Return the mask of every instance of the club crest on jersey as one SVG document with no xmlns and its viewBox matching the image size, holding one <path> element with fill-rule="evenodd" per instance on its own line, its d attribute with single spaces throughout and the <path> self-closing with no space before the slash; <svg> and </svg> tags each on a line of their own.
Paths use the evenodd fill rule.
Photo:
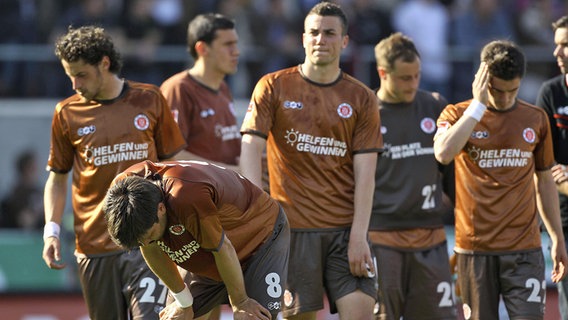
<svg viewBox="0 0 568 320">
<path fill-rule="evenodd" d="M 346 103 L 343 103 L 338 106 L 337 111 L 339 116 L 346 119 L 351 117 L 353 113 L 353 109 L 350 105 Z"/>
<path fill-rule="evenodd" d="M 421 129 L 426 133 L 429 134 L 433 133 L 436 129 L 436 125 L 434 120 L 432 118 L 426 117 L 421 120 L 420 125 Z"/>
<path fill-rule="evenodd" d="M 150 123 L 150 122 L 147 116 L 143 114 L 140 114 L 135 117 L 134 122 L 135 127 L 139 130 L 145 130 L 149 127 Z"/>
<path fill-rule="evenodd" d="M 387 127 L 383 126 L 380 127 L 381 134 L 383 134 L 383 135 L 387 133 L 388 131 Z"/>
<path fill-rule="evenodd" d="M 170 233 L 171 233 L 174 235 L 178 236 L 184 233 L 185 229 L 185 228 L 183 225 L 179 224 L 171 226 L 169 228 Z"/>
<path fill-rule="evenodd" d="M 530 143 L 534 143 L 535 139 L 536 139 L 536 135 L 535 131 L 531 128 L 525 128 L 523 132 L 523 137 L 526 142 Z"/>
</svg>

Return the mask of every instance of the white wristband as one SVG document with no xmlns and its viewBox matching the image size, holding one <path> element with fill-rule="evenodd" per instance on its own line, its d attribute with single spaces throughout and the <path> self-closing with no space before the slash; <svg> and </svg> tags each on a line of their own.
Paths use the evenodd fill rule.
<svg viewBox="0 0 568 320">
<path fill-rule="evenodd" d="M 187 285 L 188 284 L 185 284 L 185 288 L 180 292 L 176 293 L 171 292 L 171 293 L 177 304 L 180 308 L 187 308 L 192 306 L 193 302 L 193 298 L 191 294 Z"/>
<path fill-rule="evenodd" d="M 464 113 L 464 116 L 469 116 L 473 118 L 479 122 L 481 119 L 484 113 L 487 108 L 484 104 L 479 101 L 475 99 L 474 98 Z"/>
<path fill-rule="evenodd" d="M 45 224 L 44 229 L 43 237 L 44 241 L 48 238 L 50 237 L 54 237 L 58 239 L 59 239 L 60 231 L 60 226 L 56 223 L 52 221 L 50 221 Z"/>
</svg>

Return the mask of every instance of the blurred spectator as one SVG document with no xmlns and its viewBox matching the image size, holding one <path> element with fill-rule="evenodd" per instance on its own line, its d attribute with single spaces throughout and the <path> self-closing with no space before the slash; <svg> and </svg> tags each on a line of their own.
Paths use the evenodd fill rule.
<svg viewBox="0 0 568 320">
<path fill-rule="evenodd" d="M 258 15 L 253 21 L 254 32 L 257 37 L 257 46 L 264 48 L 265 55 L 263 61 L 263 67 L 262 74 L 267 73 L 298 64 L 302 61 L 302 56 L 303 52 L 300 40 L 303 29 L 303 23 L 297 18 L 301 16 L 290 1 L 282 0 L 269 0 L 267 1 L 257 1 L 256 8 Z"/>
<path fill-rule="evenodd" d="M 372 58 L 374 45 L 384 38 L 388 37 L 393 31 L 389 15 L 373 0 L 352 0 L 347 8 L 350 8 L 349 15 L 349 28 L 350 42 L 349 47 L 353 48 L 353 68 L 359 71 L 352 74 L 360 75 L 358 78 L 372 88 L 379 87 L 379 79 L 375 62 Z"/>
<path fill-rule="evenodd" d="M 0 3 L 0 31 L 0 43 L 5 44 L 36 44 L 41 42 L 39 30 L 39 14 L 38 5 L 35 0 L 2 0 Z M 0 96 L 4 96 L 9 94 L 17 96 L 36 95 L 40 93 L 38 84 L 33 80 L 38 70 L 38 63 L 33 61 L 19 61 L 15 55 L 16 60 L 4 62 L 0 65 Z"/>
<path fill-rule="evenodd" d="M 0 228 L 18 228 L 28 230 L 42 230 L 44 222 L 43 199 L 43 191 L 37 182 L 38 176 L 37 158 L 35 152 L 30 150 L 26 150 L 19 155 L 16 160 L 14 169 L 17 174 L 15 182 L 10 191 L 1 202 L 0 215 Z"/>
<path fill-rule="evenodd" d="M 125 77 L 138 81 L 158 85 L 162 82 L 165 76 L 161 73 L 160 68 L 154 61 L 155 55 L 158 48 L 162 41 L 163 35 L 153 14 L 154 0 L 125 0 L 126 9 L 121 20 L 126 43 L 124 58 L 124 64 L 123 73 Z"/>
<path fill-rule="evenodd" d="M 512 18 L 510 11 L 506 11 L 502 1 L 486 0 L 471 0 L 466 7 L 456 13 L 451 22 L 450 43 L 456 46 L 460 54 L 455 61 L 453 66 L 454 70 L 453 74 L 453 78 L 451 82 L 454 86 L 452 89 L 452 96 L 447 98 L 450 101 L 461 101 L 471 97 L 471 80 L 477 69 L 477 58 L 478 53 L 484 45 L 493 40 L 502 39 L 517 41 Z"/>
<path fill-rule="evenodd" d="M 422 66 L 420 85 L 422 89 L 441 93 L 443 96 L 448 97 L 449 93 L 448 82 L 451 76 L 451 63 L 448 56 L 449 48 L 449 29 L 450 17 L 448 9 L 438 0 L 408 0 L 400 3 L 394 10 L 392 18 L 392 23 L 395 30 L 404 33 L 412 39 L 421 55 Z"/>
</svg>

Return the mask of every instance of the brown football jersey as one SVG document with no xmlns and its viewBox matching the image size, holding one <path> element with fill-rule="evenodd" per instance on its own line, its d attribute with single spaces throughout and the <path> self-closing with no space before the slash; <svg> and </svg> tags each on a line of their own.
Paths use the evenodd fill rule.
<svg viewBox="0 0 568 320">
<path fill-rule="evenodd" d="M 281 203 L 289 218 L 291 228 L 329 228 L 350 226 L 353 220 L 354 208 L 354 183 L 353 158 L 355 153 L 381 152 L 382 138 L 380 132 L 380 121 L 377 98 L 371 90 L 354 78 L 344 73 L 333 83 L 325 85 L 314 83 L 303 76 L 298 67 L 293 67 L 264 76 L 258 83 L 253 93 L 249 107 L 240 132 L 258 135 L 267 139 L 267 157 L 271 195 Z"/>
<path fill-rule="evenodd" d="M 73 169 L 72 200 L 77 252 L 89 255 L 103 254 L 108 252 L 120 250 L 112 241 L 108 234 L 101 203 L 112 180 L 117 174 L 132 165 L 146 159 L 157 160 L 170 158 L 186 146 L 184 139 L 175 123 L 165 100 L 156 86 L 128 81 L 121 95 L 114 100 L 102 102 L 86 101 L 79 95 L 74 95 L 58 103 L 52 120 L 51 143 L 47 169 L 59 173 L 66 173 Z"/>
<path fill-rule="evenodd" d="M 186 150 L 199 156 L 212 161 L 236 165 L 240 155 L 241 137 L 237 122 L 233 102 L 233 98 L 227 85 L 224 81 L 219 90 L 215 91 L 192 78 L 186 70 L 172 76 L 161 85 L 161 90 L 169 104 L 175 119 L 179 126 L 187 142 Z"/>
<path fill-rule="evenodd" d="M 211 252 L 220 249 L 224 234 L 229 238 L 242 265 L 272 233 L 279 211 L 279 204 L 262 190 L 236 172 L 209 163 L 197 161 L 186 161 L 155 163 L 146 161 L 133 166 L 117 177 L 117 180 L 132 174 L 151 179 L 161 179 L 164 191 L 167 211 L 167 223 L 165 235 L 158 243 L 174 262 L 188 271 L 217 280 L 221 281 Z"/>
<path fill-rule="evenodd" d="M 484 253 L 502 253 L 539 248 L 541 244 L 537 209 L 535 196 L 534 171 L 550 169 L 554 163 L 550 130 L 546 114 L 543 110 L 517 99 L 516 106 L 503 112 L 488 108 L 481 120 L 475 127 L 465 146 L 455 158 L 456 182 L 456 232 L 456 251 L 463 253 L 479 252 Z M 445 130 L 456 122 L 471 102 L 467 101 L 458 104 L 447 106 L 437 121 L 438 130 Z"/>
</svg>

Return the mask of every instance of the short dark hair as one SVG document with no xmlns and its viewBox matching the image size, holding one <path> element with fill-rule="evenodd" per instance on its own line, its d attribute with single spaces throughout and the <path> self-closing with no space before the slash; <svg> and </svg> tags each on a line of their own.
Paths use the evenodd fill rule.
<svg viewBox="0 0 568 320">
<path fill-rule="evenodd" d="M 487 64 L 490 75 L 508 81 L 517 78 L 521 78 L 524 76 L 526 67 L 525 56 L 519 47 L 511 41 L 505 40 L 495 40 L 484 46 L 481 52 L 480 58 L 482 62 L 486 62 Z"/>
<path fill-rule="evenodd" d="M 116 50 L 111 38 L 102 27 L 90 26 L 84 26 L 75 29 L 70 25 L 66 34 L 58 38 L 55 45 L 55 54 L 59 60 L 64 60 L 71 63 L 83 60 L 88 64 L 95 66 L 101 62 L 104 56 L 108 57 L 110 61 L 109 71 L 115 74 L 119 74 L 122 68 L 122 63 L 120 53 Z"/>
<path fill-rule="evenodd" d="M 103 203 L 103 210 L 107 224 L 108 231 L 113 241 L 120 246 L 130 249 L 139 246 L 139 241 L 158 220 L 157 212 L 159 203 L 163 201 L 163 193 L 160 188 L 151 181 L 138 176 L 130 176 L 118 181 L 108 190 Z"/>
<path fill-rule="evenodd" d="M 376 62 L 378 67 L 382 67 L 389 71 L 393 70 L 396 60 L 401 59 L 405 62 L 412 62 L 421 57 L 413 42 L 409 37 L 399 32 L 391 34 L 389 37 L 383 39 L 376 45 L 374 50 Z"/>
<path fill-rule="evenodd" d="M 348 29 L 348 20 L 344 12 L 341 7 L 337 4 L 331 2 L 323 1 L 314 6 L 308 13 L 306 17 L 311 15 L 328 16 L 334 16 L 339 18 L 341 22 L 342 26 L 342 34 L 346 36 Z"/>
<path fill-rule="evenodd" d="M 202 41 L 210 45 L 216 37 L 217 30 L 235 29 L 235 25 L 234 21 L 218 13 L 209 13 L 207 14 L 201 14 L 192 19 L 188 25 L 187 34 L 187 43 L 189 52 L 194 59 L 198 58 L 195 46 L 198 41 Z"/>
<path fill-rule="evenodd" d="M 568 16 L 563 16 L 554 22 L 552 24 L 553 31 L 555 31 L 559 28 L 568 28 Z"/>
</svg>

